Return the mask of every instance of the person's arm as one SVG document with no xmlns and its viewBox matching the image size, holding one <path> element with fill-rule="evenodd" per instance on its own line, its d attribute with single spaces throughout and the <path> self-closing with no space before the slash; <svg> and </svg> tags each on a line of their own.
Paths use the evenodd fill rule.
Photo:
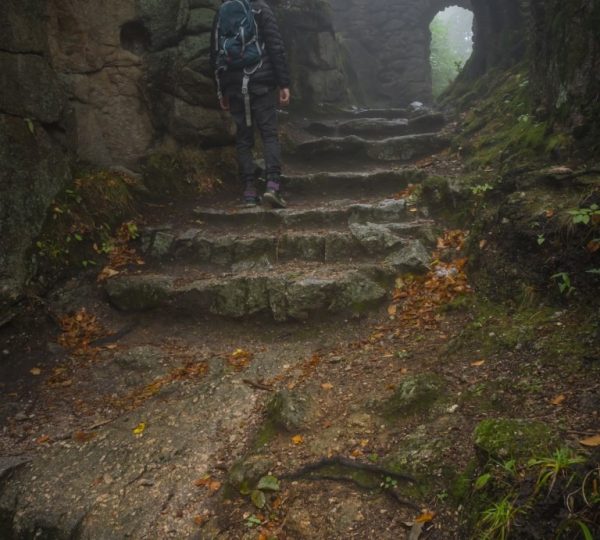
<svg viewBox="0 0 600 540">
<path fill-rule="evenodd" d="M 290 74 L 284 43 L 275 16 L 273 12 L 266 2 L 260 2 L 259 4 L 261 11 L 260 15 L 262 24 L 261 23 L 262 39 L 265 44 L 266 49 L 274 69 L 277 84 L 280 89 L 280 99 L 285 106 L 289 101 L 289 88 L 291 83 Z"/>
</svg>

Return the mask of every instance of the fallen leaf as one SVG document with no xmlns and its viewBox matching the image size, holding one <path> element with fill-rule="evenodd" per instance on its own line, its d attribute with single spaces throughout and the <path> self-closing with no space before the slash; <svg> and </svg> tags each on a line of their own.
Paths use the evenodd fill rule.
<svg viewBox="0 0 600 540">
<path fill-rule="evenodd" d="M 206 475 L 194 481 L 194 485 L 198 487 L 208 487 L 211 482 L 211 477 L 210 475 Z"/>
<path fill-rule="evenodd" d="M 193 520 L 195 525 L 197 526 L 201 526 L 207 521 L 208 517 L 204 515 L 196 515 Z"/>
<path fill-rule="evenodd" d="M 427 523 L 433 520 L 436 514 L 434 512 L 426 511 L 416 518 L 415 521 L 417 523 Z"/>
<path fill-rule="evenodd" d="M 363 449 L 364 448 L 368 445 L 369 441 L 368 439 L 363 439 L 360 441 L 360 445 Z"/>
<path fill-rule="evenodd" d="M 398 307 L 396 304 L 393 304 L 388 307 L 388 311 L 387 309 L 389 315 L 392 316 L 396 315 Z"/>
<path fill-rule="evenodd" d="M 321 386 L 324 390 L 329 390 L 333 389 L 333 385 L 330 383 L 325 383 L 321 384 Z"/>
<path fill-rule="evenodd" d="M 549 209 L 545 211 L 545 217 L 549 219 L 553 217 L 555 215 L 555 211 L 553 209 Z"/>
<path fill-rule="evenodd" d="M 43 435 L 39 437 L 35 440 L 36 445 L 37 444 L 44 444 L 49 442 L 50 441 L 50 437 L 47 435 Z"/>
<path fill-rule="evenodd" d="M 558 405 L 557 406 L 561 404 L 565 401 L 566 397 L 564 394 L 562 394 L 557 396 L 551 400 L 551 404 L 556 405 Z"/>
<path fill-rule="evenodd" d="M 82 443 L 87 442 L 93 439 L 96 435 L 96 433 L 92 432 L 77 431 L 72 434 L 72 439 L 78 442 Z"/>
<path fill-rule="evenodd" d="M 143 434 L 146 428 L 146 424 L 143 422 L 137 425 L 132 431 L 134 435 L 139 437 L 140 436 Z"/>
<path fill-rule="evenodd" d="M 291 438 L 293 444 L 295 445 L 299 445 L 303 443 L 304 439 L 302 435 L 296 435 Z"/>
<path fill-rule="evenodd" d="M 470 363 L 472 364 L 470 365 L 474 367 L 479 367 L 485 364 L 485 360 L 481 360 Z"/>
<path fill-rule="evenodd" d="M 36 367 L 30 370 L 30 373 L 35 376 L 37 376 L 41 375 L 41 369 Z"/>
<path fill-rule="evenodd" d="M 592 447 L 596 447 L 600 446 L 600 434 L 593 436 L 579 441 L 583 446 Z"/>
<path fill-rule="evenodd" d="M 109 350 L 113 350 L 118 348 L 118 345 L 116 344 L 110 344 L 105 346 L 105 348 Z"/>
<path fill-rule="evenodd" d="M 217 481 L 211 481 L 208 486 L 210 491 L 216 492 L 217 491 L 221 488 L 221 482 Z"/>
<path fill-rule="evenodd" d="M 600 250 L 600 240 L 595 239 L 590 241 L 587 245 L 587 251 L 590 253 L 594 253 Z"/>
<path fill-rule="evenodd" d="M 119 271 L 107 266 L 107 267 L 103 268 L 101 272 L 98 274 L 97 279 L 98 282 L 102 282 L 107 280 L 115 276 L 120 274 L 120 272 Z"/>
<path fill-rule="evenodd" d="M 488 241 L 484 239 L 479 242 L 479 248 L 483 250 L 487 245 Z"/>
</svg>

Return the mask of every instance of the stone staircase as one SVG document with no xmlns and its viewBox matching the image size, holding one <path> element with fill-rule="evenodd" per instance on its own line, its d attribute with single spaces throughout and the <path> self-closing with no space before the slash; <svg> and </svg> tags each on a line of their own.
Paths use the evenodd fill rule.
<svg viewBox="0 0 600 540">
<path fill-rule="evenodd" d="M 334 314 L 357 315 L 376 307 L 386 300 L 395 278 L 399 273 L 424 271 L 429 261 L 428 249 L 435 240 L 434 225 L 427 215 L 399 195 L 408 185 L 423 180 L 426 174 L 409 164 L 413 160 L 436 152 L 448 145 L 445 137 L 432 130 L 442 127 L 443 117 L 437 113 L 408 118 L 398 116 L 402 110 L 347 113 L 337 118 L 304 123 L 301 136 L 287 147 L 286 161 L 294 172 L 285 179 L 285 193 L 291 203 L 288 209 L 241 208 L 231 204 L 219 204 L 210 208 L 197 208 L 189 227 L 155 227 L 144 232 L 143 247 L 148 263 L 143 271 L 118 275 L 108 280 L 105 289 L 111 304 L 123 311 L 132 312 L 159 308 L 179 312 L 235 318 L 266 316 L 278 321 L 312 319 Z"/>
</svg>

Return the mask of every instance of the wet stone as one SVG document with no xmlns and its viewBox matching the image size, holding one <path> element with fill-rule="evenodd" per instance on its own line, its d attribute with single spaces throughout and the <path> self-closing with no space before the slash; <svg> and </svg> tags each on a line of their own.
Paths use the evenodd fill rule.
<svg viewBox="0 0 600 540">
<path fill-rule="evenodd" d="M 309 398 L 296 392 L 286 390 L 282 390 L 274 395 L 267 406 L 267 414 L 269 419 L 280 429 L 290 432 L 295 432 L 304 428 L 306 423 L 306 419 L 310 405 Z"/>
<path fill-rule="evenodd" d="M 443 388 L 443 380 L 433 374 L 421 374 L 408 377 L 401 382 L 393 394 L 384 404 L 384 410 L 387 415 L 394 417 L 399 417 L 428 412 L 444 395 Z"/>
<path fill-rule="evenodd" d="M 404 273 L 422 273 L 426 272 L 431 261 L 431 255 L 420 241 L 416 240 L 409 243 L 398 252 L 390 255 L 385 259 L 385 264 L 393 267 L 396 271 Z"/>
</svg>

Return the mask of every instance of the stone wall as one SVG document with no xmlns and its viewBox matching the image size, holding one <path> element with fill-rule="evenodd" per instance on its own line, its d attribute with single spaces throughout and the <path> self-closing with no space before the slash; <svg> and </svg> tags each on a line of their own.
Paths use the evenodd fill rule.
<svg viewBox="0 0 600 540">
<path fill-rule="evenodd" d="M 51 65 L 44 24 L 47 14 L 43 0 L 4 0 L 0 13 L 0 302 L 14 299 L 31 271 L 26 255 L 43 224 L 49 204 L 70 178 L 69 159 L 63 141 L 66 130 L 67 98 L 59 79 Z"/>
<path fill-rule="evenodd" d="M 464 0 L 332 0 L 335 27 L 346 50 L 354 94 L 358 101 L 370 106 L 404 106 L 416 100 L 429 104 L 432 100 L 432 90 L 430 56 L 431 34 L 428 26 L 438 12 L 450 6 L 457 6 L 471 9 L 471 1 Z"/>
</svg>

